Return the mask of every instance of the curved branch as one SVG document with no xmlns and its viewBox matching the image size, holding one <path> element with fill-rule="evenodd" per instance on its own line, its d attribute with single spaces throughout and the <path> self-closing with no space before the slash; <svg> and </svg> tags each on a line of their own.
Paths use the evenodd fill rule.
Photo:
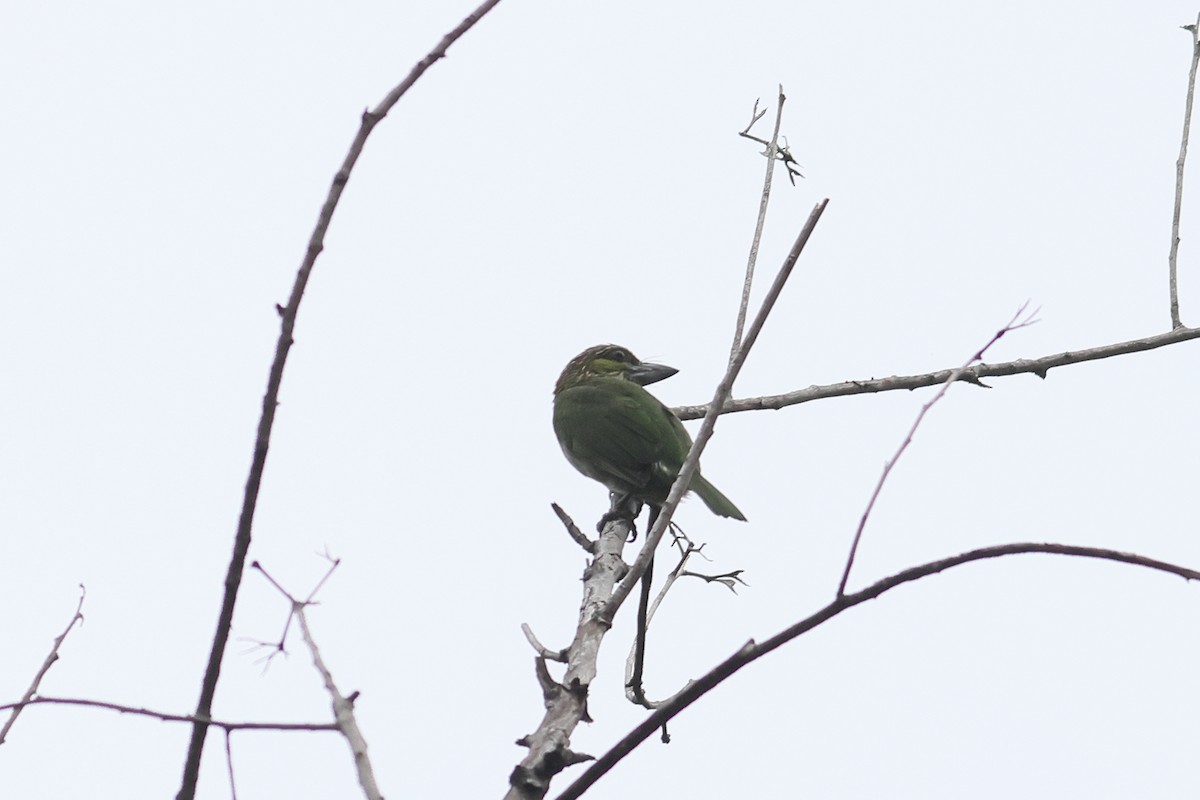
<svg viewBox="0 0 1200 800">
<path fill-rule="evenodd" d="M 982 378 L 1029 373 L 1045 379 L 1049 370 L 1053 368 L 1151 350 L 1200 338 L 1200 327 L 1181 327 L 1166 333 L 1082 350 L 1064 352 L 1034 359 L 1023 359 L 993 364 L 982 364 L 962 371 L 957 380 L 980 384 Z M 864 380 L 854 380 L 803 389 L 783 394 L 728 400 L 723 407 L 722 414 L 767 409 L 775 410 L 810 401 L 843 396 L 899 390 L 911 390 L 944 383 L 957 370 L 944 369 L 924 374 Z M 709 405 L 678 406 L 671 410 L 682 420 L 703 418 Z"/>
<path fill-rule="evenodd" d="M 1135 554 L 1099 548 L 1049 543 L 1014 543 L 982 548 L 907 569 L 885 578 L 859 591 L 839 597 L 823 608 L 759 644 L 751 640 L 726 660 L 692 683 L 647 718 L 585 770 L 556 800 L 571 800 L 577 798 L 617 763 L 657 730 L 695 701 L 743 667 L 849 609 L 875 598 L 896 587 L 967 563 L 1016 554 L 1041 553 L 1083 557 L 1132 564 L 1179 576 L 1187 580 L 1200 580 L 1200 572 L 1191 569 Z"/>
<path fill-rule="evenodd" d="M 225 580 L 225 589 L 215 635 L 203 679 L 180 787 L 175 800 L 192 800 L 195 795 L 203 746 L 214 696 L 251 538 L 252 525 L 267 454 L 285 363 L 292 344 L 297 312 L 313 267 L 324 246 L 325 236 L 350 175 L 372 130 L 431 65 L 445 56 L 447 49 L 497 4 L 500 0 L 486 0 L 444 37 L 376 107 L 363 113 L 360 127 L 341 166 L 335 175 L 311 236 L 286 306 L 278 308 L 281 318 L 281 328 L 265 394 L 232 555 Z"/>
</svg>

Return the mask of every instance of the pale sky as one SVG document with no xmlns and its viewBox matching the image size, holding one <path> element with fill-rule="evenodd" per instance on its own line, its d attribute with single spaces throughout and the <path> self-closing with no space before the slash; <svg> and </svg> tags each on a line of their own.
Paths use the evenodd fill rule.
<svg viewBox="0 0 1200 800">
<path fill-rule="evenodd" d="M 956 367 L 1029 299 L 1042 322 L 1004 338 L 988 361 L 1044 356 L 1168 331 L 1167 258 L 1176 159 L 1196 6 L 1178 2 L 589 3 L 506 0 L 435 66 L 372 135 L 335 218 L 299 315 L 250 553 L 298 595 L 321 577 L 323 550 L 343 559 L 309 618 L 342 691 L 361 691 L 356 710 L 386 797 L 498 797 L 543 711 L 523 621 L 550 647 L 565 647 L 575 626 L 584 558 L 548 508 L 556 500 L 587 530 L 607 507 L 607 493 L 564 461 L 550 426 L 551 388 L 565 361 L 591 344 L 614 341 L 681 371 L 652 390 L 670 405 L 707 401 L 726 361 L 762 176 L 761 148 L 737 137 L 758 97 L 771 104 L 778 83 L 789 96 L 783 130 L 808 179 L 777 182 L 761 259 L 760 294 L 815 201 L 831 203 L 733 393 L 739 398 L 849 380 Z M 472 6 L 442 1 L 398 3 L 10 3 L 0 30 L 0 197 L 5 265 L 0 302 L 1 437 L 0 703 L 19 699 L 87 585 L 86 624 L 70 635 L 41 692 L 190 714 L 210 645 L 279 318 L 316 215 L 360 119 Z M 944 798 L 1188 797 L 1200 779 L 1200 586 L 1137 567 L 1048 556 L 1021 556 L 956 568 L 852 610 L 743 671 L 674 721 L 670 746 L 648 741 L 587 797 Z M 972 547 L 1031 539 L 1116 548 L 1200 569 L 1198 345 L 1185 345 L 950 390 L 893 473 L 870 521 L 850 587 Z M 693 498 L 676 517 L 720 570 L 743 569 L 748 588 L 679 585 L 650 633 L 647 691 L 664 698 L 753 638 L 762 640 L 831 600 L 854 528 L 879 474 L 932 389 L 824 401 L 723 418 L 703 461 L 705 474 L 748 515 L 747 525 L 713 517 Z M 0 750 L 0 785 L 10 798 L 166 798 L 177 791 L 190 726 L 73 707 L 27 709 Z M 327 721 L 330 702 L 299 639 L 265 671 L 252 642 L 278 638 L 288 606 L 259 576 L 247 574 L 214 711 L 223 720 Z M 333 733 L 245 733 L 233 736 L 239 799 L 360 797 L 347 745 Z M 644 716 L 621 692 L 632 605 L 610 633 L 574 749 L 599 755 Z M 1183 322 L 1200 325 L 1200 173 L 1193 171 L 1184 200 L 1180 279 Z M 221 736 L 210 733 L 199 797 L 230 797 Z"/>
</svg>

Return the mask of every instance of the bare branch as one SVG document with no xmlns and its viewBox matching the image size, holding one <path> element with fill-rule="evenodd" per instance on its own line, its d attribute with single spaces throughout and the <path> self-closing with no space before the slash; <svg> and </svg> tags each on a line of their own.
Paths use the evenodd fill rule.
<svg viewBox="0 0 1200 800">
<path fill-rule="evenodd" d="M 449 47 L 481 20 L 500 0 L 485 0 L 476 9 L 442 39 L 376 107 L 362 115 L 360 128 L 341 166 L 335 175 L 311 236 L 287 303 L 280 312 L 281 328 L 265 394 L 233 550 L 224 583 L 225 589 L 215 634 L 203 679 L 195 716 L 197 720 L 192 731 L 177 800 L 194 800 L 207 727 L 203 721 L 209 717 L 231 626 L 236 601 L 250 544 L 253 521 L 266 460 L 286 360 L 291 347 L 298 309 L 317 257 L 322 252 L 326 233 L 351 173 L 371 132 L 430 66 L 445 56 Z"/>
<path fill-rule="evenodd" d="M 566 663 L 567 659 L 565 650 L 552 651 L 543 645 L 533 632 L 531 627 L 526 623 L 522 623 L 521 629 L 530 645 L 541 658 L 563 663 Z"/>
<path fill-rule="evenodd" d="M 857 592 L 841 596 L 820 610 L 780 632 L 760 645 L 752 640 L 654 712 L 585 770 L 556 800 L 573 800 L 579 797 L 618 762 L 665 724 L 706 693 L 745 666 L 847 610 L 877 597 L 894 588 L 964 564 L 987 559 L 1026 553 L 1042 553 L 1092 558 L 1141 566 L 1192 580 L 1200 580 L 1200 572 L 1135 554 L 1097 548 L 1048 543 L 1016 543 L 973 550 L 959 555 L 913 567 L 883 579 Z"/>
<path fill-rule="evenodd" d="M 892 458 L 886 462 L 881 475 L 874 488 L 855 532 L 844 569 L 837 590 L 837 596 L 843 596 L 865 526 L 886 481 L 892 469 L 904 453 L 914 437 L 919 426 L 930 409 L 944 397 L 949 388 L 968 367 L 981 359 L 988 349 L 1008 332 L 1036 323 L 1036 311 L 1021 320 L 1028 303 L 1025 303 L 1013 316 L 1008 323 L 1000 329 L 958 369 L 949 375 L 939 391 L 929 401 L 924 404 Z"/>
<path fill-rule="evenodd" d="M 680 546 L 680 557 L 678 562 L 668 575 L 653 602 L 649 602 L 648 596 L 650 589 L 649 581 L 644 578 L 642 584 L 642 594 L 640 599 L 637 635 L 626 660 L 626 696 L 629 701 L 648 709 L 654 709 L 662 703 L 651 701 L 645 696 L 643 682 L 646 632 L 658 609 L 680 576 L 694 574 L 685 572 L 685 568 L 692 555 L 702 550 L 680 533 L 675 542 Z M 645 612 L 641 613 L 644 605 Z M 650 575 L 649 569 L 646 574 Z"/>
<path fill-rule="evenodd" d="M 342 695 L 336 686 L 332 674 L 324 663 L 306 620 L 305 603 L 297 603 L 294 609 L 304 640 L 309 648 L 315 667 L 322 677 L 325 686 L 331 698 L 331 703 L 337 727 L 347 741 L 351 749 L 360 785 L 367 800 L 382 800 L 382 795 L 377 785 L 367 751 L 367 744 L 359 728 L 354 714 L 353 701 Z"/>
<path fill-rule="evenodd" d="M 587 708 L 588 690 L 596 675 L 598 653 L 604 638 L 611 626 L 601 615 L 615 587 L 628 570 L 621 556 L 631 530 L 631 521 L 618 513 L 624 504 L 621 498 L 613 496 L 610 516 L 595 545 L 595 556 L 584 572 L 583 595 L 575 637 L 566 650 L 567 664 L 561 684 L 549 676 L 543 657 L 536 660 L 537 676 L 544 695 L 546 711 L 535 731 L 517 740 L 518 744 L 530 750 L 510 774 L 507 800 L 528 800 L 545 797 L 552 778 L 568 765 L 591 759 L 587 755 L 573 752 L 569 747 L 571 735 L 581 721 L 590 721 Z"/>
<path fill-rule="evenodd" d="M 700 456 L 714 429 L 717 417 L 716 409 L 724 407 L 729 397 L 732 386 L 808 240 L 828 203 L 826 198 L 815 206 L 768 291 L 735 357 L 729 364 L 725 375 L 719 383 L 709 407 L 712 411 L 706 414 L 689 452 L 638 557 L 605 606 L 602 616 L 609 624 L 644 572 L 670 522 L 674 511 L 690 483 L 696 470 Z"/>
<path fill-rule="evenodd" d="M 594 553 L 596 543 L 583 534 L 571 517 L 556 503 L 552 503 L 551 507 L 562 523 L 573 540 L 588 553 Z"/>
<path fill-rule="evenodd" d="M 961 371 L 957 380 L 982 385 L 981 378 L 1031 373 L 1044 379 L 1052 368 L 1151 350 L 1200 338 L 1200 328 L 1183 327 L 1162 334 L 1081 350 L 1069 351 L 1033 359 L 1023 359 L 993 364 L 982 364 Z M 723 405 L 722 414 L 769 409 L 773 410 L 812 401 L 844 396 L 900 390 L 911 390 L 944 383 L 956 369 L 944 369 L 923 374 L 875 379 L 853 380 L 803 389 L 783 394 L 731 400 Z M 709 404 L 676 407 L 671 410 L 681 419 L 688 420 L 705 417 Z"/>
<path fill-rule="evenodd" d="M 739 569 L 723 573 L 711 575 L 687 571 L 681 573 L 681 577 L 694 577 L 702 580 L 708 583 L 716 583 L 724 586 L 736 595 L 737 585 L 748 586 L 750 585 L 740 577 L 744 569 Z"/>
<path fill-rule="evenodd" d="M 227 769 L 229 780 L 231 796 L 231 800 L 237 800 L 237 794 L 231 742 L 231 734 L 229 730 L 224 730 L 224 740 Z"/>
<path fill-rule="evenodd" d="M 769 142 L 749 134 L 749 130 L 767 113 L 767 109 L 759 110 L 760 98 L 756 98 L 751 118 L 747 125 L 739 134 L 741 136 L 763 144 L 765 146 Z"/>
<path fill-rule="evenodd" d="M 43 678 L 59 657 L 59 650 L 66 638 L 77 622 L 82 623 L 84 619 L 81 610 L 86 594 L 86 588 L 80 583 L 80 596 L 74 614 L 66 627 L 59 636 L 55 638 L 51 649 L 20 702 L 9 706 L 0 706 L 0 710 L 13 709 L 8 719 L 0 729 L 0 746 L 4 743 L 8 734 L 21 712 L 34 696 Z"/>
<path fill-rule="evenodd" d="M 1177 286 L 1177 258 L 1180 239 L 1179 235 L 1182 201 L 1184 171 L 1189 139 L 1197 72 L 1200 61 L 1200 15 L 1198 15 L 1196 24 L 1182 27 L 1190 32 L 1192 39 L 1193 55 L 1190 68 L 1185 105 L 1185 112 L 1179 157 L 1176 164 L 1176 178 L 1169 260 L 1169 280 L 1170 310 L 1172 329 L 1184 327 L 1180 317 Z"/>
<path fill-rule="evenodd" d="M 38 705 L 65 705 L 97 708 L 115 711 L 125 714 L 149 717 L 168 722 L 183 722 L 190 723 L 203 722 L 207 725 L 228 731 L 241 730 L 286 731 L 338 731 L 337 725 L 333 723 L 235 722 L 209 718 L 201 720 L 193 715 L 176 714 L 88 699 L 40 696 L 15 703 L 0 705 L 0 710 L 14 709 L 19 707 Z"/>
<path fill-rule="evenodd" d="M 777 111 L 772 136 L 769 142 L 762 142 L 767 147 L 764 153 L 767 162 L 759 209 L 746 266 L 743 289 L 735 325 L 735 330 L 730 352 L 730 363 L 734 359 L 740 346 L 749 304 L 755 269 L 770 197 L 784 105 L 786 98 L 780 84 L 777 99 Z M 756 98 L 755 109 L 751 122 L 740 135 L 761 142 L 757 137 L 749 137 L 748 130 L 767 111 L 758 112 L 758 102 Z"/>
</svg>

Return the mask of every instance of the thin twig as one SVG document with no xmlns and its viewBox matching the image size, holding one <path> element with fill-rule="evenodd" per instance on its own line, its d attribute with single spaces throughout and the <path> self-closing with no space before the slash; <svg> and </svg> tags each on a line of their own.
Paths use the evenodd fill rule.
<svg viewBox="0 0 1200 800">
<path fill-rule="evenodd" d="M 1033 374 L 1043 378 L 1054 368 L 1138 352 L 1143 352 L 1200 338 L 1200 328 L 1185 327 L 1152 336 L 1076 351 L 1068 351 L 1033 359 L 1023 359 L 993 364 L 983 364 L 961 371 L 957 380 L 982 385 L 981 378 L 1026 374 Z M 811 401 L 844 396 L 900 390 L 911 390 L 944 383 L 957 369 L 951 368 L 916 375 L 845 381 L 840 383 L 809 387 L 788 393 L 731 400 L 725 403 L 721 413 L 725 414 L 768 409 L 775 410 Z M 698 419 L 706 415 L 711 404 L 675 407 L 671 410 L 682 420 Z"/>
<path fill-rule="evenodd" d="M 64 641 L 77 622 L 82 623 L 84 619 L 81 610 L 86 594 L 86 588 L 80 583 L 80 594 L 77 606 L 71 619 L 62 633 L 53 640 L 52 648 L 25 693 L 20 703 L 9 706 L 0 706 L 0 710 L 12 709 L 12 713 L 0 729 L 0 746 L 4 743 L 8 734 L 21 712 L 35 694 L 43 678 L 48 671 L 59 658 L 59 651 Z"/>
<path fill-rule="evenodd" d="M 193 727 L 177 800 L 194 800 L 206 731 L 204 720 L 210 716 L 224 653 L 228 641 L 237 597 L 250 544 L 253 521 L 267 456 L 285 363 L 292 344 L 298 309 L 317 258 L 324 248 L 325 236 L 350 175 L 372 130 L 426 71 L 433 64 L 446 56 L 447 49 L 471 28 L 500 1 L 485 0 L 476 9 L 442 39 L 375 108 L 363 113 L 360 127 L 340 168 L 334 177 L 295 280 L 287 305 L 281 311 L 281 328 L 263 402 L 252 459 L 232 554 L 224 584 L 225 588 L 216 630 L 203 679 L 195 716 L 198 720 Z"/>
<path fill-rule="evenodd" d="M 739 569 L 724 573 L 711 575 L 686 571 L 681 573 L 681 577 L 694 577 L 702 580 L 708 583 L 716 583 L 724 586 L 736 595 L 736 585 L 749 586 L 747 582 L 739 576 L 745 570 Z"/>
<path fill-rule="evenodd" d="M 1183 326 L 1180 316 L 1177 286 L 1177 258 L 1180 239 L 1179 235 L 1183 188 L 1184 171 L 1189 139 L 1197 72 L 1200 61 L 1200 14 L 1196 23 L 1182 27 L 1190 32 L 1192 38 L 1193 52 L 1189 75 L 1185 106 L 1185 112 L 1180 151 L 1176 166 L 1176 178 L 1169 263 L 1169 279 L 1170 309 L 1172 328 L 1177 329 Z"/>
<path fill-rule="evenodd" d="M 651 701 L 645 695 L 643 683 L 644 673 L 645 633 L 664 599 L 682 573 L 685 574 L 684 569 L 690 557 L 701 549 L 692 545 L 689 539 L 681 548 L 680 560 L 668 575 L 653 601 L 649 602 L 649 583 L 643 579 L 641 596 L 639 600 L 638 633 L 626 661 L 626 696 L 629 701 L 648 709 L 655 709 L 661 702 Z M 642 605 L 646 605 L 646 611 L 642 612 Z"/>
<path fill-rule="evenodd" d="M 777 111 L 772 136 L 769 142 L 764 142 L 766 149 L 764 153 L 767 162 L 760 200 L 760 205 L 746 267 L 742 294 L 739 306 L 729 359 L 731 363 L 740 347 L 749 305 L 755 269 L 769 202 L 778 146 L 778 139 L 782 121 L 783 109 L 786 98 L 780 84 L 777 99 Z M 747 134 L 750 128 L 766 111 L 758 112 L 758 100 L 756 100 L 754 113 L 750 125 L 739 135 L 758 141 L 762 141 Z"/>
<path fill-rule="evenodd" d="M 661 510 L 659 517 L 646 537 L 645 543 L 635 562 L 605 605 L 602 618 L 610 625 L 618 610 L 640 578 L 670 522 L 675 509 L 689 486 L 702 452 L 712 434 L 718 414 L 717 409 L 723 408 L 729 397 L 732 386 L 808 240 L 828 203 L 826 198 L 815 206 L 768 291 L 735 357 L 728 366 L 725 375 L 719 383 L 697 435 Z"/>
<path fill-rule="evenodd" d="M 758 121 L 767 113 L 767 109 L 759 110 L 759 104 L 762 98 L 756 98 L 751 118 L 747 125 L 743 130 L 739 132 L 740 136 L 757 142 L 763 145 L 767 145 L 768 141 L 752 135 L 749 132 Z"/>
<path fill-rule="evenodd" d="M 1004 326 L 1000 329 L 957 370 L 947 377 L 940 390 L 927 402 L 923 405 L 892 458 L 886 462 L 882 473 L 875 486 L 855 532 L 844 569 L 837 590 L 837 597 L 843 596 L 853 566 L 864 529 L 876 502 L 891 471 L 907 449 L 927 413 L 943 398 L 962 372 L 981 359 L 990 347 L 1009 332 L 1035 323 L 1036 311 L 1024 317 L 1028 303 L 1025 303 Z"/>
<path fill-rule="evenodd" d="M 194 723 L 203 721 L 207 725 L 228 731 L 239 730 L 284 731 L 339 731 L 335 723 L 235 722 L 209 718 L 201 719 L 189 714 L 177 714 L 107 702 L 80 698 L 39 696 L 15 703 L 0 705 L 0 710 L 15 709 L 19 707 L 38 705 L 65 705 L 98 708 L 139 716 L 151 717 L 166 722 L 177 722 Z"/>
<path fill-rule="evenodd" d="M 1141 566 L 1192 580 L 1200 580 L 1200 572 L 1180 566 L 1138 555 L 1098 548 L 1046 543 L 1017 543 L 977 549 L 955 556 L 910 568 L 883 579 L 857 592 L 839 597 L 823 608 L 760 644 L 751 641 L 654 712 L 585 770 L 556 800 L 576 800 L 601 777 L 642 742 L 702 696 L 745 666 L 845 611 L 873 599 L 898 586 L 965 564 L 986 559 L 1026 553 L 1045 553 L 1099 559 Z"/>
<path fill-rule="evenodd" d="M 309 648 L 315 667 L 322 677 L 325 686 L 331 698 L 331 703 L 337 727 L 350 746 L 360 786 L 368 800 L 382 800 L 382 795 L 377 785 L 367 751 L 367 743 L 359 728 L 354 714 L 353 701 L 342 695 L 335 684 L 332 674 L 324 663 L 307 623 L 304 603 L 297 603 L 294 610 L 305 642 Z"/>
<path fill-rule="evenodd" d="M 231 800 L 237 800 L 237 793 L 231 743 L 231 732 L 228 730 L 224 730 L 224 741 L 231 796 Z"/>
</svg>

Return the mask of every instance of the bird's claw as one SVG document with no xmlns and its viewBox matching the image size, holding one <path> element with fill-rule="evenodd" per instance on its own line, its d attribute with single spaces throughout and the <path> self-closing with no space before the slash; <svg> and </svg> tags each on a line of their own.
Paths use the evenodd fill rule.
<svg viewBox="0 0 1200 800">
<path fill-rule="evenodd" d="M 622 508 L 605 512 L 597 524 L 597 532 L 602 534 L 604 529 L 609 523 L 619 521 L 624 521 L 628 522 L 631 532 L 629 542 L 635 541 L 637 537 L 636 518 L 630 514 L 628 509 Z"/>
</svg>

